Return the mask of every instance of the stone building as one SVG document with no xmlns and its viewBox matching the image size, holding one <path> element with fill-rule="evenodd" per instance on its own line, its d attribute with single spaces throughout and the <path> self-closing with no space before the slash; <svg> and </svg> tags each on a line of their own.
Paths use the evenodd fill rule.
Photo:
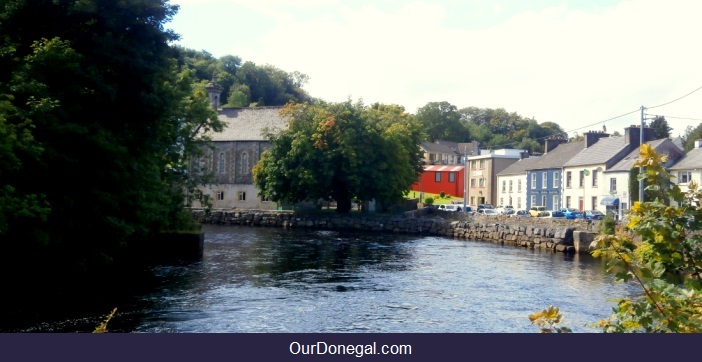
<svg viewBox="0 0 702 362">
<path fill-rule="evenodd" d="M 253 168 L 260 158 L 263 151 L 270 148 L 270 143 L 265 136 L 265 132 L 279 130 L 287 127 L 287 122 L 279 113 L 282 107 L 265 107 L 233 108 L 219 109 L 219 101 L 221 88 L 214 80 L 208 84 L 207 88 L 212 106 L 217 110 L 219 119 L 226 125 L 222 132 L 209 134 L 213 142 L 207 147 L 204 155 L 191 163 L 191 172 L 211 172 L 213 179 L 213 183 L 198 186 L 199 191 L 191 207 L 204 207 L 209 201 L 215 209 L 277 209 L 277 204 L 259 196 L 258 191 L 253 182 Z"/>
</svg>

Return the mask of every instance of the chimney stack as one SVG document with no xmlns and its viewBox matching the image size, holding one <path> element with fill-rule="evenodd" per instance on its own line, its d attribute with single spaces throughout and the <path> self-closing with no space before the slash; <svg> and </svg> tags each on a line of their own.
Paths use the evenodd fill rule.
<svg viewBox="0 0 702 362">
<path fill-rule="evenodd" d="M 544 154 L 548 153 L 554 149 L 559 145 L 567 142 L 567 139 L 561 136 L 551 136 L 545 139 L 544 150 Z"/>
<path fill-rule="evenodd" d="M 625 128 L 625 144 L 631 145 L 631 149 L 640 147 L 641 131 L 641 127 L 637 125 L 632 125 L 629 127 Z M 644 138 L 643 136 L 644 142 L 652 141 L 652 135 L 651 128 L 645 126 L 644 131 Z"/>
<path fill-rule="evenodd" d="M 602 131 L 590 131 L 583 134 L 585 142 L 585 148 L 587 148 L 595 144 L 600 138 L 607 137 L 609 136 L 609 134 Z"/>
<path fill-rule="evenodd" d="M 223 87 L 217 83 L 214 73 L 211 80 L 211 81 L 207 84 L 205 88 L 208 93 L 211 107 L 215 110 L 219 110 L 220 100 L 220 96 L 223 90 Z"/>
</svg>

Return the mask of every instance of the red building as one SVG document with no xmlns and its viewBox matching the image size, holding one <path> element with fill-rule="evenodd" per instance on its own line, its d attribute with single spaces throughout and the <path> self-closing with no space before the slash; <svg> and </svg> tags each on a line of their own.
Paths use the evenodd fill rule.
<svg viewBox="0 0 702 362">
<path fill-rule="evenodd" d="M 424 171 L 418 182 L 414 183 L 412 187 L 412 191 L 437 194 L 443 192 L 448 195 L 456 197 L 464 197 L 464 166 L 450 165 L 428 165 L 424 167 Z"/>
</svg>

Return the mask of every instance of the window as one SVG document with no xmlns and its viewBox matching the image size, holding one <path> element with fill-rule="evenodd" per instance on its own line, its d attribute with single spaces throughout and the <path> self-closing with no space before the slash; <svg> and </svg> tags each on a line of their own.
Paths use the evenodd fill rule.
<svg viewBox="0 0 702 362">
<path fill-rule="evenodd" d="M 571 196 L 566 196 L 566 203 L 565 207 L 568 208 L 572 207 L 571 206 Z"/>
<path fill-rule="evenodd" d="M 566 186 L 567 188 L 571 188 L 572 184 L 571 186 L 572 179 L 572 175 L 570 171 L 566 172 Z"/>
<path fill-rule="evenodd" d="M 441 182 L 441 173 L 439 172 L 435 172 L 435 182 Z"/>
<path fill-rule="evenodd" d="M 197 174 L 202 174 L 202 164 L 203 160 L 202 157 L 198 157 L 196 161 L 196 170 Z"/>
<path fill-rule="evenodd" d="M 519 179 L 518 178 L 517 188 L 517 192 L 521 192 L 522 188 L 522 184 L 521 181 L 523 180 Z"/>
<path fill-rule="evenodd" d="M 246 192 L 244 191 L 239 191 L 238 194 L 238 200 L 244 202 L 242 201 L 246 201 Z"/>
<path fill-rule="evenodd" d="M 506 191 L 506 180 L 503 180 L 502 185 L 502 192 L 505 193 Z"/>
<path fill-rule="evenodd" d="M 455 174 L 454 172 L 450 172 L 449 175 L 449 182 L 454 183 L 455 181 Z"/>
<path fill-rule="evenodd" d="M 224 174 L 225 163 L 224 154 L 225 153 L 220 153 L 219 158 L 219 172 L 220 174 Z"/>
<path fill-rule="evenodd" d="M 593 170 L 592 173 L 592 186 L 594 187 L 598 187 L 598 172 L 597 170 Z"/>
<path fill-rule="evenodd" d="M 595 196 L 596 197 L 592 197 L 592 208 L 594 211 L 597 207 L 597 197 Z"/>
<path fill-rule="evenodd" d="M 610 178 L 610 192 L 616 192 L 617 190 L 616 178 Z"/>
<path fill-rule="evenodd" d="M 509 180 L 509 192 L 511 193 L 513 190 L 513 180 Z"/>
<path fill-rule="evenodd" d="M 473 169 L 476 169 L 477 167 L 477 162 L 476 160 L 472 160 L 471 162 L 471 166 L 469 166 Z"/>
<path fill-rule="evenodd" d="M 224 198 L 224 192 L 222 191 L 218 191 L 217 194 L 217 200 L 223 200 Z"/>
<path fill-rule="evenodd" d="M 536 173 L 531 173 L 531 188 L 534 189 L 536 188 Z"/>
<path fill-rule="evenodd" d="M 480 168 L 485 168 L 485 160 L 483 159 L 481 160 L 480 161 Z"/>
<path fill-rule="evenodd" d="M 579 187 L 582 188 L 583 188 L 584 184 L 584 171 L 579 171 Z"/>
<path fill-rule="evenodd" d="M 199 189 L 196 193 L 196 196 L 197 200 L 202 201 L 203 199 L 203 192 L 200 190 Z"/>
<path fill-rule="evenodd" d="M 531 205 L 530 205 L 531 207 L 536 206 L 536 197 L 537 196 L 533 195 L 531 197 Z"/>
<path fill-rule="evenodd" d="M 504 198 L 500 198 L 500 206 L 504 205 Z"/>
<path fill-rule="evenodd" d="M 485 187 L 485 178 L 481 178 L 479 181 L 479 186 L 481 187 Z"/>
<path fill-rule="evenodd" d="M 546 195 L 542 195 L 541 202 L 542 203 L 538 206 L 547 206 L 547 197 Z"/>
<path fill-rule="evenodd" d="M 475 197 L 470 197 L 470 204 L 475 205 Z"/>
<path fill-rule="evenodd" d="M 249 169 L 248 154 L 247 152 L 243 152 L 241 155 L 241 174 L 245 175 L 249 174 Z"/>
<path fill-rule="evenodd" d="M 559 179 L 560 173 L 556 171 L 553 175 L 553 188 L 559 188 Z"/>
<path fill-rule="evenodd" d="M 547 188 L 548 182 L 548 173 L 546 172 L 542 172 L 542 189 L 545 188 Z"/>
<path fill-rule="evenodd" d="M 559 208 L 559 196 L 555 195 L 554 195 L 553 199 L 553 203 L 552 210 L 558 210 Z"/>
<path fill-rule="evenodd" d="M 681 184 L 686 184 L 690 182 L 691 180 L 691 172 L 689 171 L 681 171 L 683 172 L 678 172 L 678 183 Z"/>
<path fill-rule="evenodd" d="M 517 200 L 517 209 L 521 209 L 522 208 L 521 203 L 521 197 L 518 197 Z"/>
<path fill-rule="evenodd" d="M 471 187 L 476 187 L 476 179 L 471 179 L 470 184 Z"/>
</svg>

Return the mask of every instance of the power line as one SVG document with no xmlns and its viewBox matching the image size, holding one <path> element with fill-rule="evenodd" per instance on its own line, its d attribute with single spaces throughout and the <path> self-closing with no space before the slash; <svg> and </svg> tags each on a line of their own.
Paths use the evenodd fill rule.
<svg viewBox="0 0 702 362">
<path fill-rule="evenodd" d="M 669 102 L 661 104 L 656 106 L 650 107 L 646 107 L 647 109 L 651 109 L 661 107 L 672 103 L 680 100 L 702 89 L 702 87 L 700 87 L 683 96 Z"/>
<path fill-rule="evenodd" d="M 702 121 L 702 119 L 696 118 L 679 117 L 667 116 L 662 116 L 665 117 L 667 119 L 674 119 L 689 120 Z"/>
</svg>

